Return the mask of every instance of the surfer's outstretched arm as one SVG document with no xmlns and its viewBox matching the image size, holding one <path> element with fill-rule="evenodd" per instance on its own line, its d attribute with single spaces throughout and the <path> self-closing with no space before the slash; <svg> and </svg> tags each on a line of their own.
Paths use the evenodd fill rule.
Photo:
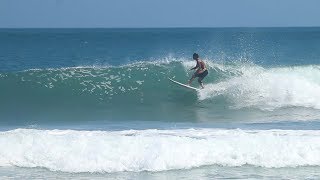
<svg viewBox="0 0 320 180">
<path fill-rule="evenodd" d="M 192 70 L 197 69 L 199 66 L 198 62 L 197 65 L 194 67 L 189 70 Z"/>
</svg>

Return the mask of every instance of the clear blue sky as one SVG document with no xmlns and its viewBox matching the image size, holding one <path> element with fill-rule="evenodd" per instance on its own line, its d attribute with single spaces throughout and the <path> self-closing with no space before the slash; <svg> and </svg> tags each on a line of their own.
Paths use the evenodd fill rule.
<svg viewBox="0 0 320 180">
<path fill-rule="evenodd" d="M 22 27 L 52 27 L 56 28 L 61 27 L 133 27 L 261 27 L 294 26 L 320 26 L 320 0 L 0 0 L 0 27 L 7 27 L 11 28 Z"/>
</svg>

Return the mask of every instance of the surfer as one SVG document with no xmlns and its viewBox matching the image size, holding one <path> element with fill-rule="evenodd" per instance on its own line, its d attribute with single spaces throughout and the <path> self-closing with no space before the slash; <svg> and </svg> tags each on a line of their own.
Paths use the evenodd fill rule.
<svg viewBox="0 0 320 180">
<path fill-rule="evenodd" d="M 207 71 L 205 63 L 201 60 L 199 59 L 199 55 L 196 53 L 194 53 L 193 56 L 193 58 L 197 63 L 195 67 L 190 69 L 191 70 L 197 69 L 195 73 L 194 73 L 192 77 L 189 81 L 188 84 L 190 85 L 195 78 L 198 77 L 198 81 L 200 85 L 202 88 L 202 89 L 204 88 L 202 80 L 208 75 L 208 69 Z"/>
</svg>

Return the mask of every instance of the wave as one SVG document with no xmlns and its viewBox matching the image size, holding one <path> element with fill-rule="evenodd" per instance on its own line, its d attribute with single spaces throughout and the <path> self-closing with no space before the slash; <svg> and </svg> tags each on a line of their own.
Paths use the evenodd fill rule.
<svg viewBox="0 0 320 180">
<path fill-rule="evenodd" d="M 161 114 L 176 114 L 180 112 L 180 120 L 184 118 L 181 114 L 185 114 L 191 107 L 201 109 L 201 113 L 206 109 L 205 115 L 213 111 L 221 117 L 230 112 L 237 110 L 270 112 L 283 109 L 290 109 L 300 108 L 304 113 L 300 114 L 295 111 L 299 118 L 304 117 L 315 119 L 320 116 L 304 116 L 311 111 L 320 111 L 320 65 L 281 67 L 264 67 L 248 62 L 218 63 L 211 60 L 206 60 L 210 74 L 204 80 L 206 88 L 196 93 L 182 89 L 168 81 L 168 76 L 180 82 L 186 82 L 193 73 L 189 69 L 195 65 L 193 61 L 187 61 L 182 59 L 172 60 L 166 59 L 160 61 L 140 62 L 119 66 L 62 68 L 58 69 L 35 69 L 17 72 L 6 72 L 0 74 L 0 86 L 2 90 L 0 94 L 0 107 L 8 119 L 11 115 L 13 110 L 19 107 L 23 117 L 26 113 L 35 114 L 39 110 L 46 112 L 53 109 L 67 113 L 95 111 L 96 114 L 101 113 L 101 117 L 105 117 L 111 114 L 113 119 L 127 111 L 128 117 L 134 117 L 134 113 L 146 114 L 151 113 L 155 118 L 154 112 L 157 111 Z M 198 86 L 196 80 L 193 85 Z M 96 113 L 97 108 L 102 110 Z M 51 113 L 59 114 L 51 111 Z"/>
<path fill-rule="evenodd" d="M 263 110 L 272 110 L 283 107 L 302 107 L 320 109 L 320 93 L 316 93 L 320 91 L 320 66 L 285 67 L 271 68 L 267 69 L 256 66 L 251 67 L 245 67 L 244 69 L 240 69 L 242 75 L 229 78 L 229 79 L 216 83 L 211 83 L 207 85 L 206 89 L 200 92 L 199 97 L 201 100 L 214 97 L 219 95 L 223 95 L 232 103 L 235 108 L 253 107 Z"/>
<path fill-rule="evenodd" d="M 320 141 L 320 131 L 316 130 L 247 130 L 235 129 L 231 130 L 219 129 L 208 129 L 146 130 L 104 131 L 47 130 L 20 129 L 15 130 L 0 132 L 0 166 L 37 167 L 43 167 L 54 171 L 77 172 L 91 172 L 148 171 L 161 171 L 179 169 L 186 169 L 209 165 L 234 166 L 250 165 L 271 168 L 306 166 L 320 166 L 320 146 L 318 142 Z"/>
</svg>

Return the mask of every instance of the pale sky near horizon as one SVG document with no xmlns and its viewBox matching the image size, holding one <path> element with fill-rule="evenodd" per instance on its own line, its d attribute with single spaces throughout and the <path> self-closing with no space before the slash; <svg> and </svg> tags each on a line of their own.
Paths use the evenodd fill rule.
<svg viewBox="0 0 320 180">
<path fill-rule="evenodd" d="M 308 26 L 320 26 L 320 0 L 219 0 L 0 0 L 0 28 L 29 28 L 36 27 L 49 28 L 82 27 L 86 28 L 95 27 L 105 28 L 122 27 L 226 27 L 267 27 Z"/>
</svg>

